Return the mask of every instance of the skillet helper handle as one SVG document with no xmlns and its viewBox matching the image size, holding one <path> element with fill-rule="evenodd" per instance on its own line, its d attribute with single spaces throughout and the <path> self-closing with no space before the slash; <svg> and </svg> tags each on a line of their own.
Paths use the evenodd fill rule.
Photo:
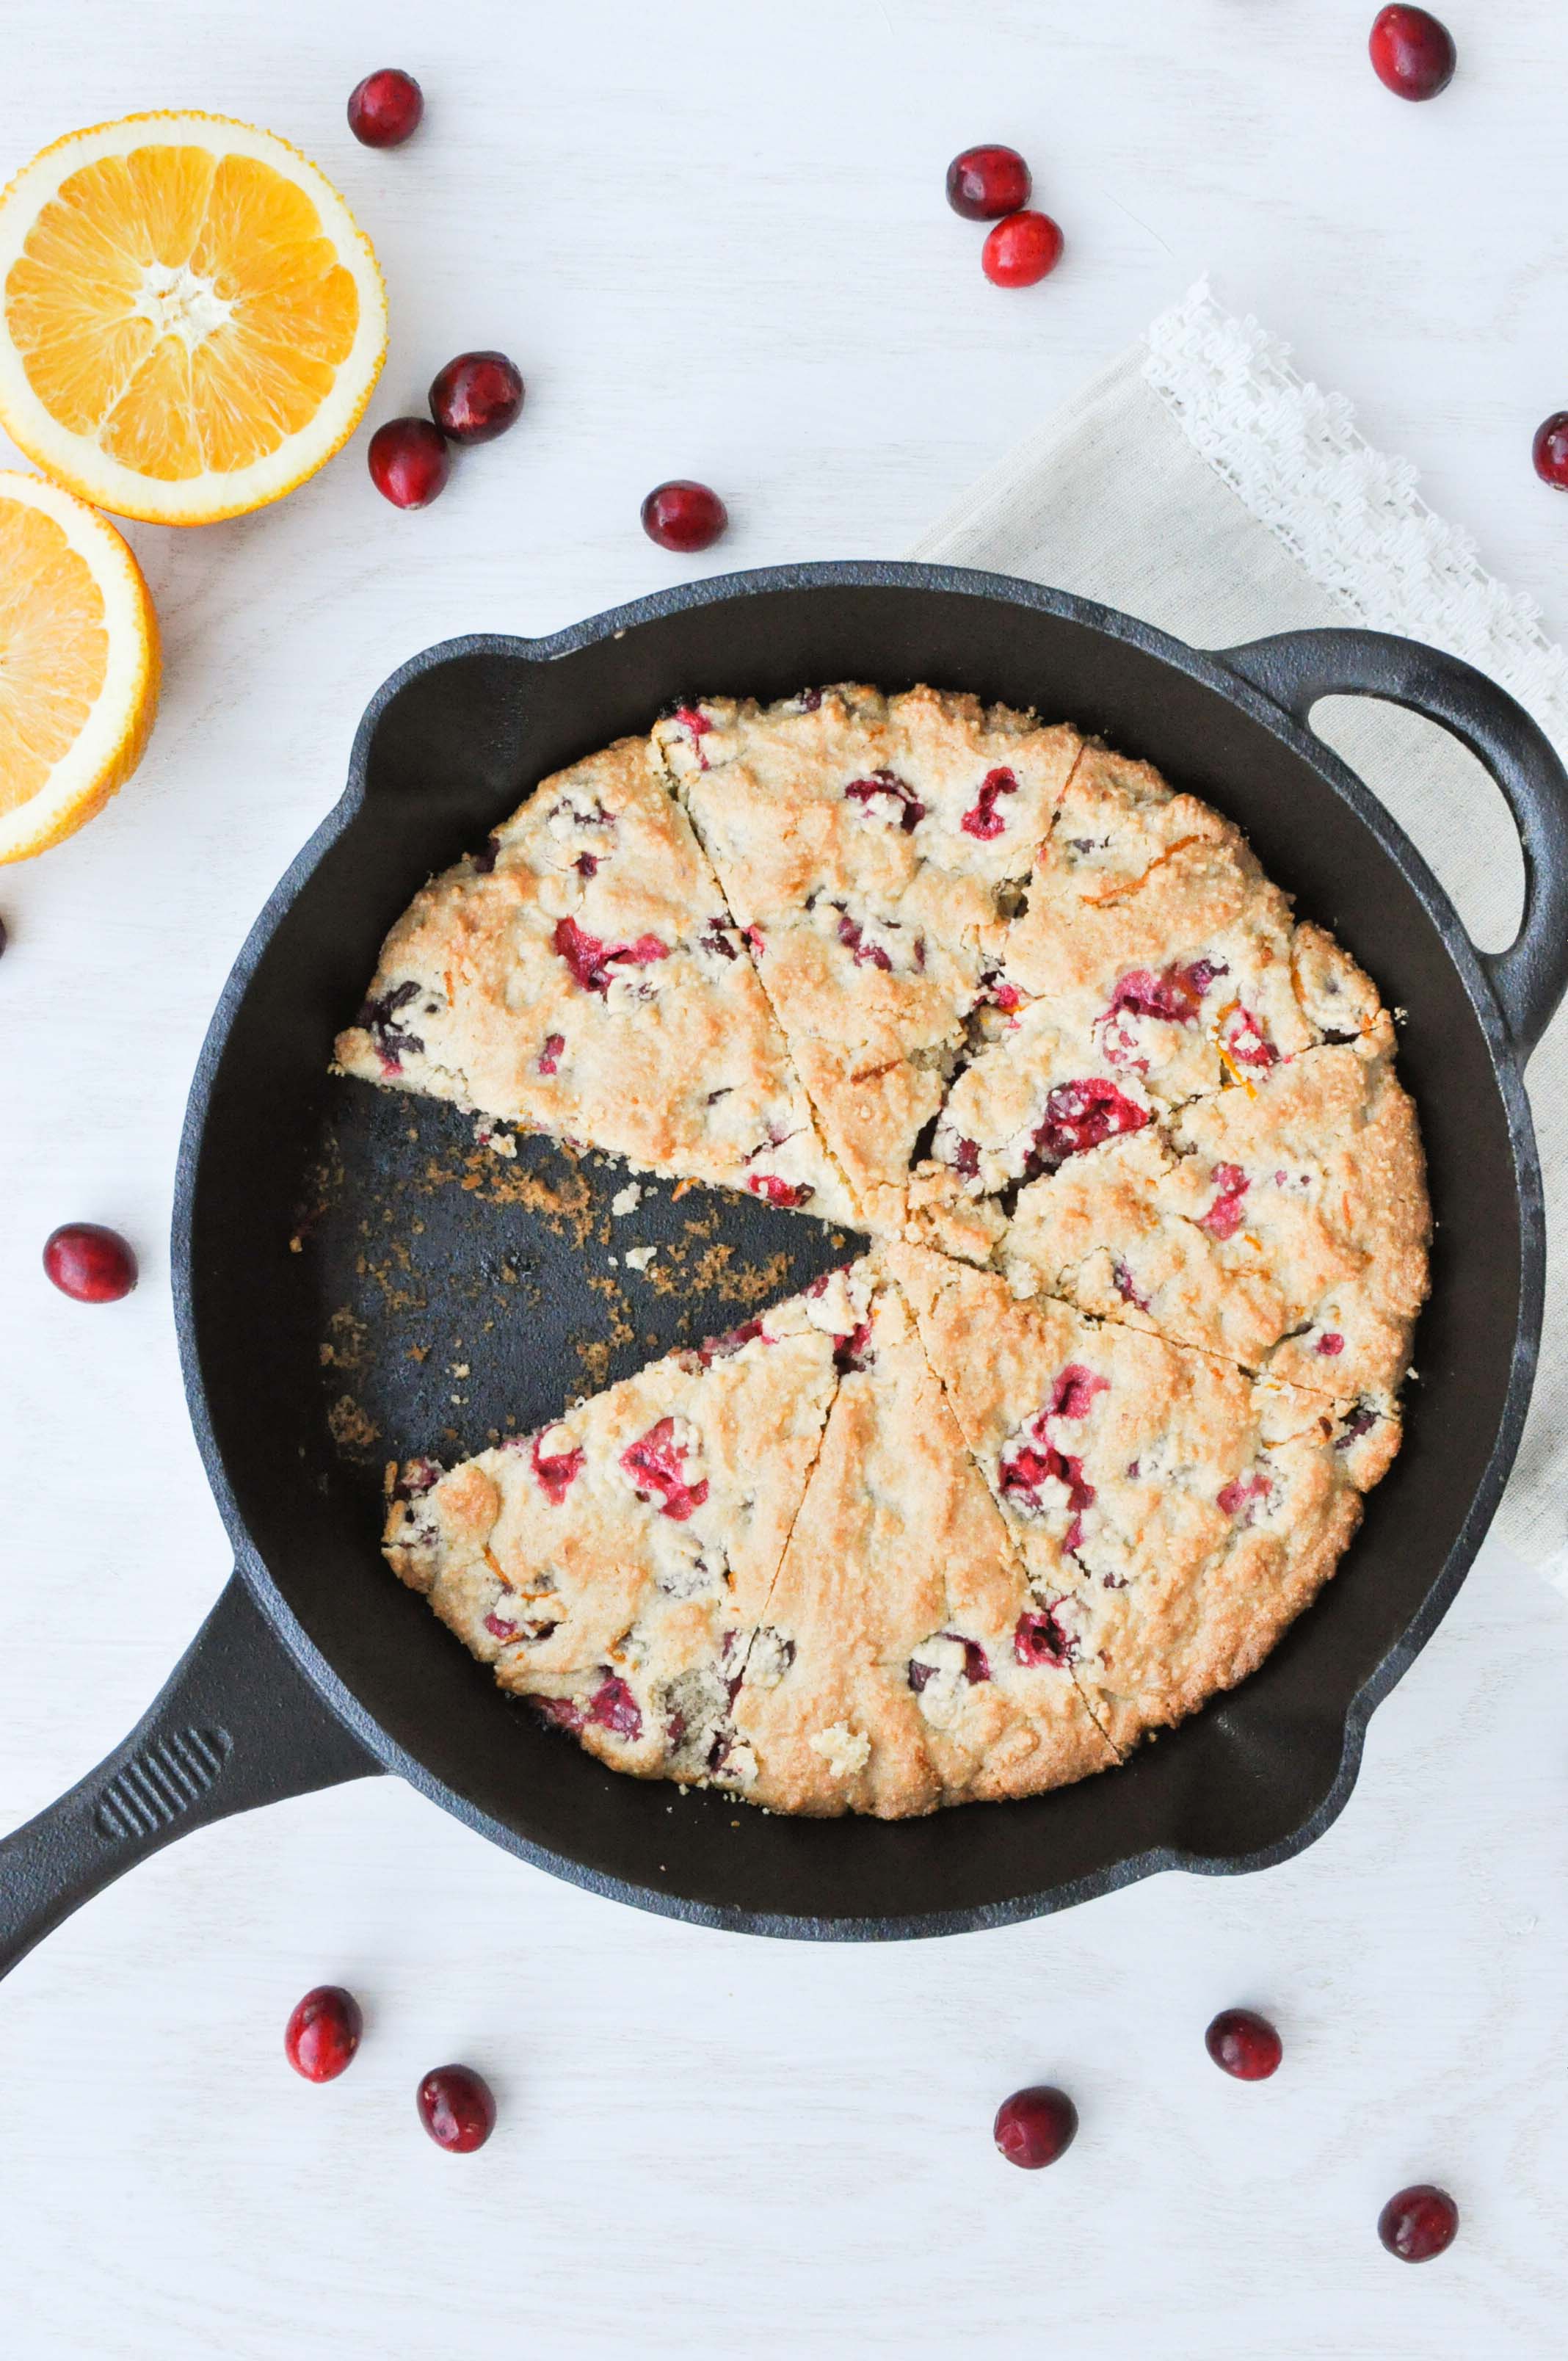
<svg viewBox="0 0 1568 2361">
<path fill-rule="evenodd" d="M 191 1830 L 239 1811 L 369 1773 L 380 1768 L 318 1697 L 275 1639 L 236 1573 L 154 1704 L 120 1746 L 71 1791 L 0 1842 L 0 1976 L 5 1973 L 71 1912 L 137 1861 Z"/>
<path fill-rule="evenodd" d="M 1440 724 L 1481 760 L 1508 802 L 1521 840 L 1526 878 L 1524 911 L 1519 934 L 1506 951 L 1478 954 L 1521 1060 L 1528 1060 L 1568 987 L 1568 774 L 1547 736 L 1516 700 L 1483 673 L 1453 656 L 1416 641 L 1348 627 L 1289 632 L 1216 652 L 1221 662 L 1306 726 L 1316 701 L 1329 695 L 1372 696 L 1399 704 Z"/>
</svg>

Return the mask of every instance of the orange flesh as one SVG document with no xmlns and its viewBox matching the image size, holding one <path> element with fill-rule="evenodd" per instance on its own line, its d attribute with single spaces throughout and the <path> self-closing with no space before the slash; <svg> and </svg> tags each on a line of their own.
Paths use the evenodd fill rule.
<svg viewBox="0 0 1568 2361">
<path fill-rule="evenodd" d="M 236 470 L 270 455 L 314 416 L 353 346 L 359 313 L 358 293 L 304 192 L 262 161 L 193 147 L 149 146 L 85 166 L 68 177 L 39 214 L 5 284 L 5 321 L 34 394 L 58 423 L 140 474 L 167 483 Z"/>
<path fill-rule="evenodd" d="M 110 652 L 104 598 L 85 561 L 71 549 L 61 526 L 35 508 L 0 498 L 0 815 L 9 814 L 36 795 L 79 736 L 104 686 Z"/>
</svg>

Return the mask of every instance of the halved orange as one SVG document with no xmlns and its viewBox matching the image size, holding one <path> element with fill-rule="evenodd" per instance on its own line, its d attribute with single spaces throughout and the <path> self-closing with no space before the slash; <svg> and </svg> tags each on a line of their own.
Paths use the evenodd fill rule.
<svg viewBox="0 0 1568 2361">
<path fill-rule="evenodd" d="M 115 514 L 162 523 L 204 523 L 258 508 L 296 487 L 342 445 L 361 416 L 386 353 L 385 294 L 375 256 L 340 198 L 313 164 L 277 137 L 218 115 L 185 113 L 141 115 L 68 136 L 34 159 L 0 198 L 0 421 L 17 445 L 59 482 Z"/>
<path fill-rule="evenodd" d="M 20 472 L 0 471 L 0 862 L 25 858 L 67 837 L 103 806 L 130 774 L 142 753 L 156 708 L 159 672 L 159 638 L 151 600 L 134 555 L 118 533 L 91 508 L 54 485 Z"/>
</svg>

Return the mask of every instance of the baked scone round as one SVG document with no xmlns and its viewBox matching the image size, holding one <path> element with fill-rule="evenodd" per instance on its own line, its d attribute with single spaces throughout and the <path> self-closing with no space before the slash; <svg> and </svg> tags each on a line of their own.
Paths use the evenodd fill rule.
<svg viewBox="0 0 1568 2361">
<path fill-rule="evenodd" d="M 1065 725 L 945 692 L 838 686 L 772 704 L 703 699 L 543 783 L 477 852 L 424 887 L 389 935 L 361 1011 L 335 1045 L 337 1070 L 625 1159 L 634 1170 L 730 1188 L 868 1234 L 868 1254 L 706 1346 L 672 1355 L 565 1411 L 556 1424 L 444 1470 L 422 1457 L 389 1466 L 385 1554 L 498 1679 L 616 1769 L 719 1788 L 775 1811 L 901 1815 L 1039 1792 L 1102 1769 L 1254 1669 L 1333 1572 L 1400 1440 L 1398 1396 L 1426 1285 L 1430 1220 L 1417 1117 L 1395 1071 L 1394 1026 L 1369 978 L 1263 873 L 1239 830 L 1200 798 Z"/>
</svg>

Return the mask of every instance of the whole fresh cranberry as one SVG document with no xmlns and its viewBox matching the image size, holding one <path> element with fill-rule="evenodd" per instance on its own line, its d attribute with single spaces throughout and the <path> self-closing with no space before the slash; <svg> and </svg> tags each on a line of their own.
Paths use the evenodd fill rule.
<svg viewBox="0 0 1568 2361">
<path fill-rule="evenodd" d="M 1073 2101 L 1058 2088 L 1045 2085 L 1025 2087 L 1004 2101 L 995 2118 L 993 2135 L 998 2150 L 1010 2162 L 1023 2169 L 1038 2169 L 1054 2162 L 1067 2150 L 1077 2134 L 1079 2119 Z"/>
<path fill-rule="evenodd" d="M 1252 2010 L 1236 2008 L 1221 2012 L 1208 2026 L 1204 2039 L 1210 2056 L 1222 2070 L 1237 2080 L 1255 2081 L 1270 2078 L 1281 2063 L 1282 2045 L 1277 2031 L 1268 2020 Z"/>
<path fill-rule="evenodd" d="M 663 548 L 681 554 L 696 554 L 707 548 L 723 534 L 729 522 L 725 504 L 710 488 L 690 479 L 673 479 L 658 486 L 644 499 L 641 512 L 642 525 L 649 537 Z"/>
<path fill-rule="evenodd" d="M 413 134 L 422 117 L 423 101 L 420 83 L 404 71 L 385 68 L 370 73 L 356 86 L 347 102 L 347 120 L 355 137 L 366 146 L 383 149 L 402 144 Z"/>
<path fill-rule="evenodd" d="M 430 387 L 429 403 L 433 418 L 444 435 L 463 445 L 484 443 L 506 432 L 516 421 L 524 404 L 525 388 L 521 375 L 507 355 L 492 350 L 478 350 L 459 355 L 443 368 Z"/>
<path fill-rule="evenodd" d="M 367 456 L 369 471 L 376 487 L 389 502 L 402 510 L 420 510 L 435 499 L 445 487 L 450 472 L 450 456 L 444 436 L 430 420 L 402 416 L 384 423 L 371 437 Z"/>
<path fill-rule="evenodd" d="M 1542 481 L 1556 488 L 1568 489 L 1568 411 L 1562 411 L 1549 416 L 1538 429 L 1533 441 L 1532 455 L 1535 470 Z"/>
<path fill-rule="evenodd" d="M 1044 279 L 1058 266 L 1065 241 L 1059 226 L 1051 217 L 1036 211 L 1020 211 L 997 223 L 983 243 L 981 262 L 987 277 L 999 287 L 1013 288 L 1032 285 Z"/>
<path fill-rule="evenodd" d="M 1432 2184 L 1415 2184 L 1399 2191 L 1386 2203 L 1378 2218 L 1378 2236 L 1387 2250 L 1404 2261 L 1414 2263 L 1429 2260 L 1446 2249 L 1456 2234 L 1460 2216 L 1455 2202 L 1446 2191 Z"/>
<path fill-rule="evenodd" d="M 336 2078 L 345 2070 L 357 2050 L 363 2029 L 362 2013 L 355 1997 L 343 1987 L 322 1985 L 308 1992 L 291 2012 L 285 2031 L 284 2045 L 287 2060 L 302 2078 L 318 2084 Z"/>
<path fill-rule="evenodd" d="M 129 1293 L 137 1284 L 137 1268 L 133 1249 L 119 1234 L 103 1225 L 82 1223 L 58 1226 L 45 1242 L 41 1262 L 47 1276 L 60 1291 L 79 1301 L 98 1303 L 120 1300 Z"/>
<path fill-rule="evenodd" d="M 481 2147 L 489 2136 L 496 2120 L 496 2105 L 491 2091 L 480 2076 L 463 2065 L 450 2065 L 429 2071 L 419 2084 L 415 2101 L 422 2122 L 433 2142 L 452 2153 L 468 2153 Z"/>
<path fill-rule="evenodd" d="M 1396 5 L 1383 7 L 1375 20 L 1369 38 L 1369 54 L 1378 78 L 1393 93 L 1410 101 L 1425 101 L 1441 93 L 1453 78 L 1457 60 L 1455 44 L 1446 27 L 1421 7 Z"/>
<path fill-rule="evenodd" d="M 969 220 L 995 220 L 1026 207 L 1032 188 L 1030 170 L 1023 156 L 1010 147 L 993 144 L 976 146 L 959 154 L 947 168 L 947 199 L 953 211 Z"/>
</svg>

